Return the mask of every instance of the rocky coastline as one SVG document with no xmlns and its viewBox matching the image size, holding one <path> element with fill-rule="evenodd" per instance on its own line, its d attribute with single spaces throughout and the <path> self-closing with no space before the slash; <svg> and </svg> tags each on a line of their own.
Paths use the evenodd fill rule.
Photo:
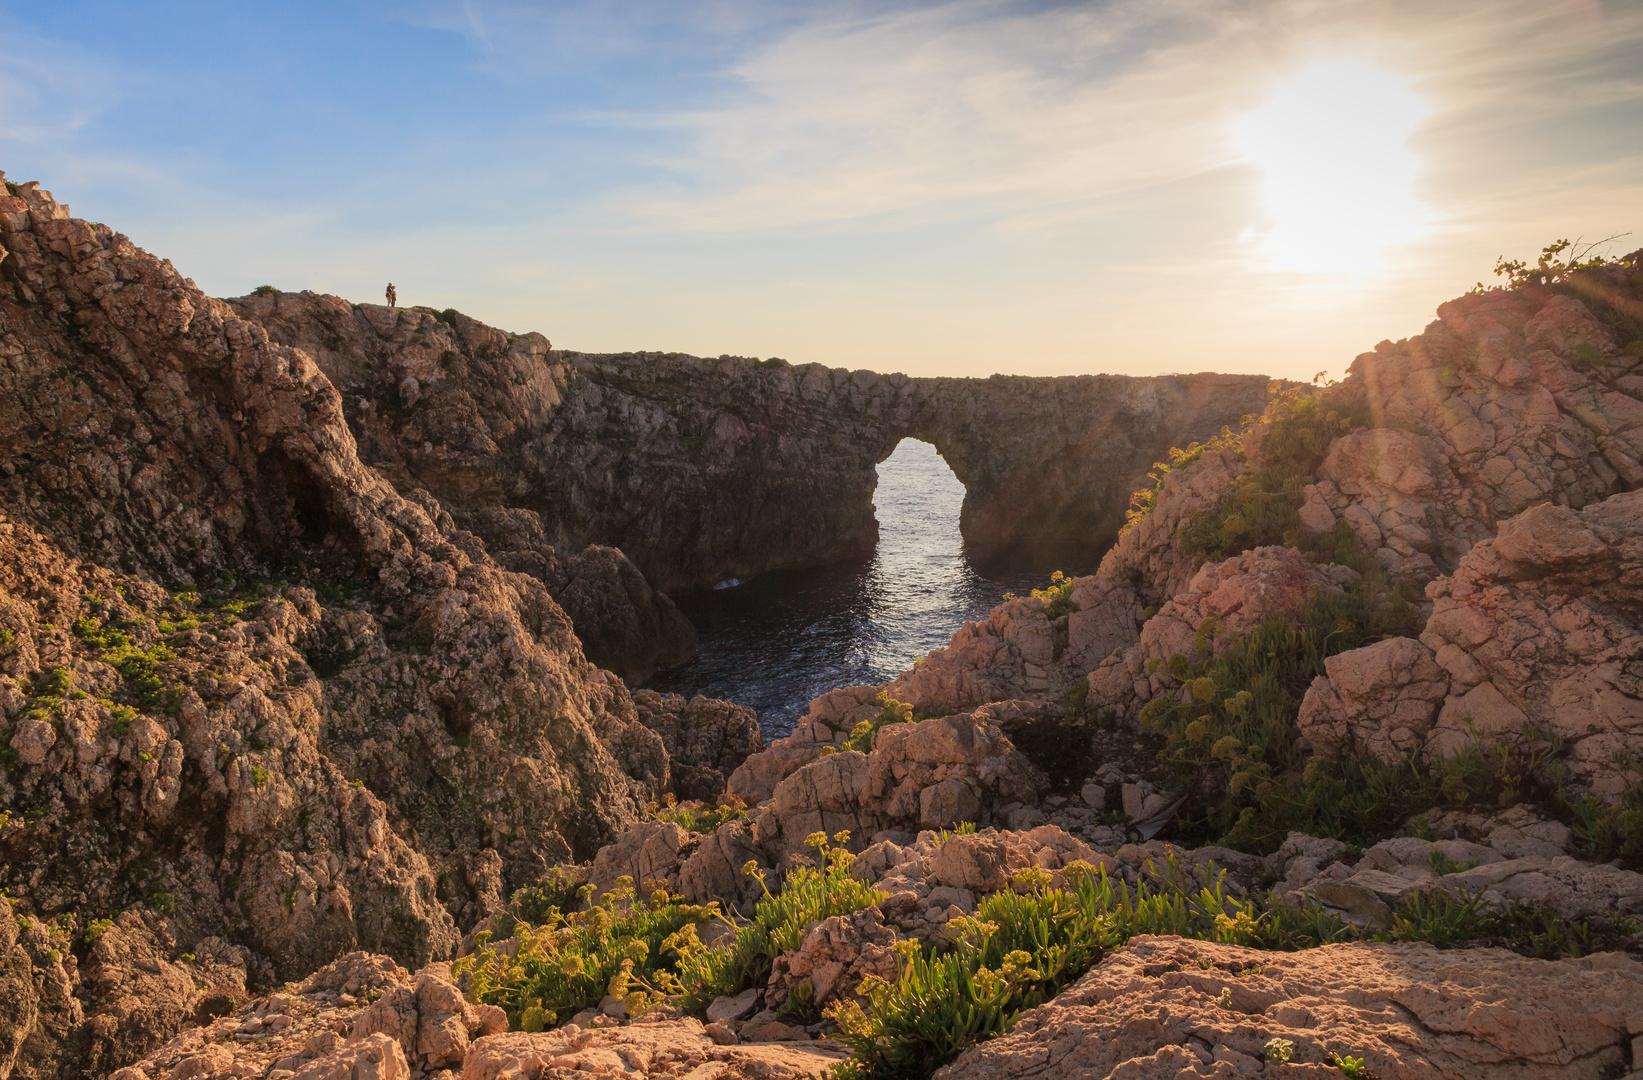
<svg viewBox="0 0 1643 1080">
<path fill-rule="evenodd" d="M 1635 260 L 1448 302 L 1423 335 L 1360 355 L 1342 383 L 1310 389 L 1231 377 L 929 380 L 726 358 L 568 354 L 449 312 L 397 311 L 301 293 L 217 300 L 110 228 L 78 220 L 37 185 L 4 182 L 0 238 L 0 1078 L 389 1078 L 937 1076 L 1627 1077 L 1643 1069 L 1643 494 L 1643 273 Z M 1115 539 L 1098 572 L 1009 600 L 893 681 L 823 694 L 789 737 L 765 746 L 750 708 L 631 690 L 622 679 L 687 656 L 694 636 L 664 590 L 870 548 L 872 465 L 907 433 L 935 441 L 968 489 L 963 529 L 974 545 Z"/>
</svg>

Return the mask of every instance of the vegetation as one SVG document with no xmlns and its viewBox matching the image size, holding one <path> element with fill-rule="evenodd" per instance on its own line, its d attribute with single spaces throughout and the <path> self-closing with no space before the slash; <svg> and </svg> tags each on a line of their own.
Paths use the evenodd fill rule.
<svg viewBox="0 0 1643 1080">
<path fill-rule="evenodd" d="M 728 947 L 703 951 L 689 958 L 681 972 L 687 1006 L 700 1008 L 719 995 L 732 995 L 765 982 L 775 960 L 781 953 L 798 948 L 808 927 L 822 919 L 856 912 L 884 900 L 884 894 L 850 876 L 854 856 L 844 849 L 849 834 L 838 832 L 829 846 L 827 835 L 819 832 L 807 837 L 807 845 L 816 852 L 816 865 L 798 865 L 788 873 L 780 893 L 771 893 L 762 871 L 751 861 L 742 870 L 758 879 L 765 895 L 756 904 L 752 923 L 739 928 Z"/>
<path fill-rule="evenodd" d="M 1219 434 L 1203 443 L 1193 442 L 1186 449 L 1172 447 L 1168 452 L 1169 461 L 1155 462 L 1149 476 L 1152 486 L 1133 492 L 1126 515 L 1126 530 L 1151 514 L 1156 507 L 1158 497 L 1169 473 L 1185 468 L 1212 451 L 1232 450 L 1240 461 L 1244 460 L 1243 432 L 1236 433 L 1224 426 Z M 1245 432 L 1253 422 L 1254 417 L 1245 417 Z M 1278 384 L 1274 382 L 1271 387 L 1276 388 Z"/>
<path fill-rule="evenodd" d="M 555 907 L 546 907 L 539 925 L 520 921 L 508 928 L 518 943 L 511 956 L 498 951 L 484 932 L 476 940 L 477 952 L 456 962 L 457 973 L 468 977 L 469 998 L 506 1009 L 512 1028 L 538 1032 L 598 1003 L 607 995 L 622 999 L 632 1014 L 683 990 L 676 972 L 681 961 L 702 951 L 695 927 L 714 917 L 715 907 L 689 904 L 658 886 L 641 893 L 626 876 L 585 911 L 566 913 Z M 581 897 L 592 895 L 593 886 L 582 886 Z"/>
<path fill-rule="evenodd" d="M 1182 539 L 1182 552 L 1211 559 L 1226 558 L 1253 547 L 1274 544 L 1306 548 L 1311 538 L 1299 519 L 1303 488 L 1312 482 L 1334 438 L 1368 424 L 1367 404 L 1338 402 L 1331 385 L 1292 388 L 1279 393 L 1266 412 L 1267 427 L 1260 445 L 1259 463 L 1233 481 L 1233 488 L 1212 508 L 1194 515 Z M 1314 384 L 1324 381 L 1321 373 Z"/>
<path fill-rule="evenodd" d="M 441 311 L 427 306 L 413 305 L 412 310 L 432 316 L 439 321 L 454 328 L 457 326 L 457 320 L 460 314 L 455 308 L 448 308 Z"/>
<path fill-rule="evenodd" d="M 1486 287 L 1480 281 L 1471 292 L 1475 294 L 1521 288 L 1533 285 L 1547 286 L 1569 283 L 1578 271 L 1606 267 L 1632 268 L 1635 263 L 1626 259 L 1612 259 L 1591 254 L 1598 248 L 1627 234 L 1616 234 L 1594 242 L 1571 241 L 1566 238 L 1557 240 L 1543 248 L 1537 262 L 1532 266 L 1521 260 L 1509 260 L 1502 256 L 1498 259 L 1493 272 L 1496 277 L 1505 279 L 1505 284 Z"/>
<path fill-rule="evenodd" d="M 973 918 L 955 919 L 948 925 L 957 943 L 947 951 L 901 942 L 902 968 L 896 981 L 868 979 L 859 990 L 870 1001 L 867 1010 L 848 999 L 827 1009 L 854 1055 L 840 1075 L 852 1078 L 924 1077 L 974 1043 L 1008 1032 L 1022 1010 L 1044 1002 L 1136 934 L 1166 934 L 1269 950 L 1299 950 L 1332 942 L 1364 939 L 1366 935 L 1321 908 L 1287 908 L 1274 901 L 1243 901 L 1227 893 L 1223 875 L 1205 884 L 1185 873 L 1172 857 L 1163 866 L 1149 865 L 1150 877 L 1134 889 L 1083 863 L 1067 867 L 1068 888 L 1051 888 L 1042 872 L 1024 871 L 1013 889 L 986 898 Z M 1473 941 L 1501 945 L 1543 957 L 1579 955 L 1612 946 L 1637 927 L 1625 923 L 1607 929 L 1518 906 L 1496 914 L 1482 909 L 1475 897 L 1464 900 L 1426 894 L 1399 909 L 1390 931 L 1368 936 L 1387 941 L 1428 941 L 1441 947 Z M 1268 1061 L 1289 1061 L 1294 1046 L 1277 1039 L 1267 1046 Z"/>
<path fill-rule="evenodd" d="M 253 295 L 282 295 L 282 290 L 270 284 L 264 284 L 258 286 L 252 290 Z"/>
<path fill-rule="evenodd" d="M 556 877 L 514 895 L 510 916 L 499 922 L 495 934 L 519 939 L 510 956 L 491 945 L 491 933 L 479 936 L 476 953 L 457 962 L 457 972 L 469 976 L 472 998 L 507 1009 L 512 1024 L 527 1031 L 542 1030 L 600 1002 L 607 994 L 623 999 L 631 1015 L 667 998 L 679 998 L 700 1009 L 720 994 L 733 994 L 766 981 L 776 956 L 800 946 L 805 931 L 819 919 L 857 911 L 881 900 L 884 895 L 849 876 L 853 857 L 841 847 L 848 837 L 840 833 L 832 847 L 821 833 L 809 838 L 818 864 L 795 866 L 779 895 L 765 890 L 751 922 L 740 927 L 729 944 L 710 950 L 701 944 L 695 928 L 720 916 L 716 905 L 692 905 L 655 882 L 638 891 L 629 878 L 618 879 L 617 886 L 579 912 L 571 906 L 590 899 L 595 889 L 588 884 L 571 891 L 568 878 Z M 743 871 L 764 880 L 751 863 Z"/>
<path fill-rule="evenodd" d="M 644 809 L 646 815 L 654 820 L 676 824 L 688 832 L 699 833 L 711 833 L 727 822 L 747 819 L 748 813 L 745 802 L 736 795 L 725 795 L 716 806 L 709 806 L 700 801 L 679 802 L 674 794 L 668 793 L 661 802 L 650 801 Z"/>
<path fill-rule="evenodd" d="M 1052 574 L 1050 585 L 1046 588 L 1033 590 L 1031 596 L 1045 603 L 1044 615 L 1052 621 L 1077 609 L 1071 600 L 1075 579 L 1058 570 Z"/>
<path fill-rule="evenodd" d="M 866 753 L 871 751 L 878 731 L 890 724 L 910 722 L 924 718 L 911 705 L 892 698 L 885 692 L 880 692 L 876 697 L 882 708 L 875 716 L 856 725 L 842 748 Z"/>
</svg>

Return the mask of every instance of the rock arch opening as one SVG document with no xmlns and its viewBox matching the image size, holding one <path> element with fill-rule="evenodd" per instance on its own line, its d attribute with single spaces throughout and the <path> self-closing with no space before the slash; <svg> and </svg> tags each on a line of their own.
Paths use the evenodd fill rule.
<svg viewBox="0 0 1643 1080">
<path fill-rule="evenodd" d="M 875 561 L 895 563 L 899 569 L 911 571 L 928 560 L 962 558 L 961 514 L 966 489 L 934 444 L 910 435 L 901 439 L 876 466 L 876 482 L 871 499 L 879 531 Z"/>
</svg>

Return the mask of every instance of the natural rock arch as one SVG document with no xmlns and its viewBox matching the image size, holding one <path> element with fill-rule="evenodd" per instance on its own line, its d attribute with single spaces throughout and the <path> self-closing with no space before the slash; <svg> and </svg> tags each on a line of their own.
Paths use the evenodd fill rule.
<svg viewBox="0 0 1643 1080">
<path fill-rule="evenodd" d="M 308 351 L 339 387 L 362 457 L 403 489 L 425 487 L 470 528 L 485 536 L 481 511 L 503 505 L 537 514 L 546 541 L 573 551 L 592 543 L 619 547 L 657 588 L 673 590 L 871 554 L 878 535 L 872 504 L 876 465 L 906 436 L 935 444 L 966 489 L 960 527 L 968 550 L 977 561 L 1037 546 L 1097 553 L 1117 535 L 1130 494 L 1171 446 L 1204 439 L 1265 406 L 1268 379 L 1237 375 L 926 378 L 732 357 L 702 358 L 670 353 L 583 354 L 554 350 L 540 334 L 510 335 L 460 315 L 441 317 L 303 293 L 240 298 L 232 306 L 265 326 L 273 340 Z"/>
</svg>

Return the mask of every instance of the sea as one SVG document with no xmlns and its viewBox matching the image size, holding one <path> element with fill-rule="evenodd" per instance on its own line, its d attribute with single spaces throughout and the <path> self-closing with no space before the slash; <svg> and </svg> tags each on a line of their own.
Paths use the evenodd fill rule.
<svg viewBox="0 0 1643 1080">
<path fill-rule="evenodd" d="M 766 740 L 787 735 L 815 697 L 838 686 L 882 683 L 911 667 L 916 659 L 944 646 L 965 621 L 984 619 L 1008 591 L 1023 595 L 1048 583 L 1052 571 L 1091 572 L 1095 560 L 1087 555 L 1070 566 L 1034 561 L 977 567 L 966 557 L 958 527 L 965 488 L 930 443 L 905 438 L 878 468 L 874 505 L 881 532 L 875 553 L 867 560 L 772 573 L 672 597 L 699 632 L 699 647 L 692 662 L 654 675 L 645 685 L 659 691 L 720 698 L 754 707 Z"/>
</svg>

